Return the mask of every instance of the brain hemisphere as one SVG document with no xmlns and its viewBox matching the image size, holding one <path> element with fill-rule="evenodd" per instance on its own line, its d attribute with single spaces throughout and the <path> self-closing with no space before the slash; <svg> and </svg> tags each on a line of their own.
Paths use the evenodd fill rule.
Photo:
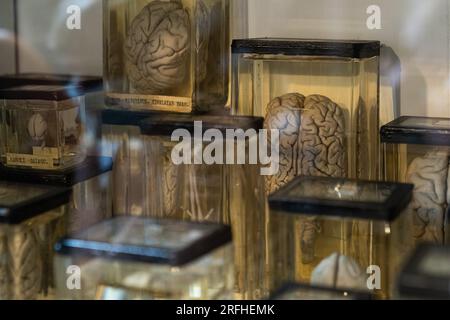
<svg viewBox="0 0 450 320">
<path fill-rule="evenodd" d="M 411 207 L 413 211 L 413 229 L 415 238 L 436 242 L 443 242 L 443 236 L 442 228 L 444 221 L 444 212 L 446 204 L 448 169 L 448 164 L 449 156 L 447 152 L 437 151 L 432 151 L 424 156 L 414 159 L 408 169 L 407 180 L 415 185 Z"/>
<path fill-rule="evenodd" d="M 188 12 L 184 9 L 181 3 L 154 1 L 147 5 L 133 20 L 127 36 L 125 47 L 127 72 L 132 86 L 139 92 L 154 91 L 158 92 L 173 88 L 184 81 L 188 64 L 190 44 L 190 21 Z"/>
<path fill-rule="evenodd" d="M 305 103 L 305 111 L 302 117 L 302 121 L 300 131 L 300 151 L 302 175 L 325 176 L 340 177 L 345 176 L 345 122 L 343 112 L 339 106 L 326 97 L 318 95 L 313 95 L 306 98 Z"/>
<path fill-rule="evenodd" d="M 291 93 L 276 98 L 269 103 L 267 109 L 264 127 L 268 130 L 280 130 L 280 137 L 279 170 L 276 175 L 267 177 L 266 184 L 267 193 L 272 193 L 287 183 L 299 173 L 298 162 L 298 152 L 299 132 L 301 117 L 301 112 L 304 103 L 305 97 L 296 93 Z M 271 144 L 270 135 L 268 133 L 269 141 L 269 148 Z"/>
</svg>

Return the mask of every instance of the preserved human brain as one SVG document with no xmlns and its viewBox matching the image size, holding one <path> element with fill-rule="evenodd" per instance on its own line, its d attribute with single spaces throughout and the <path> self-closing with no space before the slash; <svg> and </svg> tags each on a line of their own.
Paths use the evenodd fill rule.
<svg viewBox="0 0 450 320">
<path fill-rule="evenodd" d="M 279 170 L 278 174 L 267 178 L 266 186 L 268 194 L 275 191 L 298 175 L 340 177 L 345 176 L 345 119 L 342 109 L 327 97 L 319 95 L 313 95 L 306 97 L 298 93 L 290 93 L 273 99 L 268 105 L 265 120 L 265 129 L 273 129 L 280 130 L 280 138 Z M 269 137 L 269 147 L 271 142 Z"/>
<path fill-rule="evenodd" d="M 303 95 L 296 93 L 290 93 L 274 99 L 269 103 L 266 114 L 264 127 L 268 130 L 280 130 L 279 140 L 280 144 L 279 163 L 279 169 L 278 173 L 272 176 L 268 176 L 266 182 L 267 193 L 274 192 L 298 175 L 300 171 L 299 164 L 300 166 L 298 153 L 299 149 L 299 132 L 301 120 L 301 110 L 303 109 L 305 98 Z M 268 146 L 271 146 L 270 134 L 268 134 Z"/>
<path fill-rule="evenodd" d="M 172 88 L 182 83 L 185 79 L 187 71 L 190 46 L 190 15 L 180 2 L 174 2 L 152 1 L 135 17 L 128 32 L 125 45 L 126 65 L 127 71 L 131 84 L 137 92 L 154 91 L 158 92 Z"/>
<path fill-rule="evenodd" d="M 340 177 L 345 176 L 345 119 L 342 109 L 335 103 L 325 96 L 317 95 L 304 96 L 298 93 L 291 93 L 272 99 L 267 108 L 264 127 L 268 130 L 275 129 L 280 131 L 279 142 L 279 173 L 266 177 L 266 192 L 270 194 L 286 184 L 298 175 Z M 314 260 L 316 238 L 321 229 L 320 223 L 316 218 L 303 220 L 300 229 L 300 242 L 302 250 L 302 263 L 308 264 Z M 270 134 L 267 146 L 271 147 Z"/>
<path fill-rule="evenodd" d="M 332 255 L 322 260 L 319 264 L 313 271 L 311 277 L 311 285 L 330 287 L 332 288 L 336 287 L 352 289 L 364 289 L 366 283 L 365 276 L 357 262 L 346 256 L 334 252 Z"/>
<path fill-rule="evenodd" d="M 414 213 L 412 217 L 413 230 L 415 238 L 439 243 L 443 241 L 443 231 L 445 212 L 447 205 L 447 197 L 449 166 L 449 154 L 445 151 L 434 150 L 423 156 L 415 158 L 411 163 L 408 169 L 407 180 L 415 185 L 412 202 L 410 207 Z"/>
<path fill-rule="evenodd" d="M 341 177 L 345 176 L 345 122 L 343 113 L 341 108 L 328 98 L 320 95 L 313 95 L 306 98 L 304 107 L 305 111 L 302 120 L 300 134 L 300 149 L 301 173 L 303 175 Z"/>
</svg>

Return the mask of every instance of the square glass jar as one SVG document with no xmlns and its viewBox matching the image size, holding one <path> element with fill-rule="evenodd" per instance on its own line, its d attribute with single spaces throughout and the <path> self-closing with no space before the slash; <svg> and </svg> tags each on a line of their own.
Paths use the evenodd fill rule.
<svg viewBox="0 0 450 320">
<path fill-rule="evenodd" d="M 57 253 L 55 261 L 57 296 L 62 299 L 87 299 L 116 300 L 147 299 L 151 300 L 164 299 L 191 300 L 218 299 L 229 296 L 233 287 L 233 253 L 230 228 L 216 224 L 203 224 L 169 220 L 159 220 L 136 217 L 118 217 L 98 224 L 78 234 L 60 241 L 55 247 Z M 69 290 L 66 285 L 68 275 L 66 271 L 71 265 L 80 267 L 81 283 L 81 290 Z"/>
<path fill-rule="evenodd" d="M 48 185 L 59 187 L 71 188 L 73 191 L 68 206 L 68 222 L 67 229 L 69 233 L 75 233 L 112 216 L 112 199 L 111 172 L 113 165 L 112 159 L 107 157 L 93 157 L 89 156 L 81 163 L 76 166 L 62 170 L 57 171 L 51 170 L 31 170 L 4 167 L 0 167 L 0 179 L 9 181 Z"/>
<path fill-rule="evenodd" d="M 189 113 L 193 111 L 207 111 L 212 106 L 224 106 L 228 99 L 229 81 L 230 39 L 229 0 L 105 0 L 103 5 L 104 13 L 104 70 L 106 101 L 107 106 L 131 109 L 166 111 Z"/>
<path fill-rule="evenodd" d="M 263 119 L 258 117 L 166 114 L 161 113 L 153 115 L 141 122 L 141 131 L 144 136 L 146 163 L 145 173 L 148 184 L 146 198 L 151 207 L 152 216 L 193 221 L 223 223 L 231 226 L 234 234 L 236 283 L 235 290 L 236 298 L 249 299 L 263 298 L 265 294 L 264 287 L 264 259 L 265 213 L 264 208 L 266 200 L 260 162 L 250 160 L 251 156 L 257 153 L 259 131 L 262 127 Z"/>
<path fill-rule="evenodd" d="M 83 91 L 82 87 L 67 87 L 56 85 L 28 85 L 0 90 L 2 121 L 2 132 L 4 148 L 1 158 L 3 164 L 10 167 L 25 167 L 31 169 L 49 169 L 54 170 L 67 168 L 82 162 L 86 156 L 86 149 L 84 144 L 85 130 L 85 108 Z"/>
<path fill-rule="evenodd" d="M 357 290 L 372 290 L 375 295 L 382 298 L 391 297 L 393 280 L 404 257 L 413 247 L 409 235 L 411 228 L 407 207 L 411 199 L 413 186 L 406 184 L 360 181 L 346 179 L 317 177 L 299 177 L 269 197 L 272 218 L 270 227 L 272 234 L 269 251 L 278 253 L 271 256 L 272 283 L 279 286 L 279 281 L 297 281 L 314 285 Z"/>
<path fill-rule="evenodd" d="M 386 181 L 396 181 L 414 184 L 413 199 L 410 208 L 414 227 L 411 235 L 416 243 L 429 242 L 437 244 L 450 243 L 449 234 L 450 230 L 448 224 L 448 209 L 450 202 L 450 118 L 435 118 L 403 116 L 386 125 L 381 128 L 381 138 L 383 154 L 383 173 Z"/>
<path fill-rule="evenodd" d="M 82 87 L 85 95 L 86 117 L 86 130 L 85 143 L 88 155 L 97 155 L 97 142 L 100 138 L 100 125 L 99 110 L 104 104 L 103 81 L 101 77 L 82 75 L 56 74 L 40 73 L 20 73 L 18 74 L 9 74 L 0 76 L 0 88 L 8 88 L 27 85 L 49 85 L 72 86 Z"/>
<path fill-rule="evenodd" d="M 53 247 L 57 240 L 66 234 L 66 226 L 67 204 L 70 198 L 70 189 L 60 188 L 1 181 L 0 187 L 0 300 L 25 300 L 46 299 L 52 295 L 53 285 Z"/>
<path fill-rule="evenodd" d="M 450 248 L 431 244 L 420 244 L 417 248 L 404 267 L 398 278 L 398 298 L 402 299 L 425 300 L 450 300 Z"/>
<path fill-rule="evenodd" d="M 280 151 L 282 155 L 288 153 L 294 144 L 296 149 L 288 163 L 293 163 L 294 170 L 303 175 L 319 175 L 367 179 L 372 180 L 379 178 L 379 149 L 378 145 L 379 115 L 379 67 L 380 45 L 379 41 L 361 41 L 262 38 L 234 40 L 232 46 L 232 106 L 234 114 L 243 115 L 262 116 L 266 118 L 265 125 L 267 129 L 280 129 Z"/>
<path fill-rule="evenodd" d="M 372 296 L 366 292 L 360 292 L 351 290 L 337 289 L 322 287 L 313 286 L 296 283 L 290 283 L 285 285 L 274 294 L 269 300 L 285 300 L 283 301 L 292 300 L 315 300 L 313 301 L 322 300 L 371 300 Z"/>
</svg>

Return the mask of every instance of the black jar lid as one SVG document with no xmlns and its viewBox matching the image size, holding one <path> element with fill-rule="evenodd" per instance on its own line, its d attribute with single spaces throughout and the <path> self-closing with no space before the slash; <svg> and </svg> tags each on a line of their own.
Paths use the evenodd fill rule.
<svg viewBox="0 0 450 320">
<path fill-rule="evenodd" d="M 354 180 L 337 178 L 299 176 L 282 188 L 269 196 L 269 204 L 271 209 L 290 214 L 355 218 L 390 222 L 396 219 L 402 211 L 406 208 L 412 197 L 413 185 L 407 184 Z"/>
<path fill-rule="evenodd" d="M 114 109 L 103 109 L 101 116 L 103 125 L 109 125 L 132 126 L 139 126 L 140 122 L 148 118 L 159 113 L 155 111 L 137 111 Z"/>
<path fill-rule="evenodd" d="M 0 99 L 11 100 L 38 100 L 61 101 L 82 96 L 84 95 L 84 91 L 83 87 L 77 86 L 49 85 L 25 85 L 23 86 L 13 87 L 0 90 Z"/>
<path fill-rule="evenodd" d="M 126 260 L 174 266 L 181 266 L 191 262 L 231 242 L 231 227 L 217 224 L 201 223 L 173 220 L 160 220 L 138 217 L 119 217 L 104 221 L 74 236 L 63 239 L 54 247 L 59 254 Z"/>
<path fill-rule="evenodd" d="M 336 40 L 314 39 L 265 38 L 254 38 L 252 39 L 238 39 L 233 41 L 232 46 L 232 52 L 236 54 L 242 54 L 246 53 L 253 54 L 264 54 L 305 56 L 335 57 L 348 58 L 369 58 L 379 56 L 381 46 L 379 41 L 352 40 Z"/>
<path fill-rule="evenodd" d="M 450 248 L 431 244 L 420 244 L 417 248 L 403 268 L 398 280 L 398 290 L 401 296 L 422 299 L 441 299 L 450 300 Z"/>
<path fill-rule="evenodd" d="M 74 86 L 78 86 L 82 87 L 86 93 L 94 92 L 103 90 L 103 81 L 102 77 L 83 75 L 55 74 L 43 73 L 22 73 L 18 74 L 9 74 L 0 76 L 0 88 L 8 88 L 27 85 L 53 85 Z"/>
<path fill-rule="evenodd" d="M 304 284 L 296 283 L 288 283 L 283 286 L 273 294 L 270 298 L 270 300 L 372 300 L 373 296 L 368 292 L 362 292 L 351 289 L 347 290 L 345 289 L 329 288 L 317 286 L 313 286 Z"/>
<path fill-rule="evenodd" d="M 403 144 L 433 145 L 436 146 L 450 146 L 450 118 L 439 118 L 421 117 L 403 116 L 382 127 L 380 133 L 382 143 Z"/>
<path fill-rule="evenodd" d="M 59 170 L 48 170 L 17 168 L 2 166 L 0 168 L 0 179 L 4 180 L 13 181 L 36 184 L 46 184 L 56 186 L 71 187 L 79 183 L 83 182 L 107 172 L 111 171 L 113 167 L 113 162 L 112 158 L 106 157 L 88 157 L 81 163 L 72 167 Z"/>
<path fill-rule="evenodd" d="M 152 136 L 171 136 L 174 131 L 178 129 L 182 129 L 187 130 L 192 136 L 196 131 L 197 128 L 203 134 L 210 129 L 218 129 L 221 133 L 225 135 L 227 129 L 239 130 L 240 129 L 244 131 L 251 129 L 258 130 L 262 129 L 263 125 L 264 119 L 260 117 L 245 116 L 215 115 L 203 115 L 181 114 L 167 114 L 159 113 L 151 116 L 140 122 L 141 134 Z"/>
<path fill-rule="evenodd" d="M 19 224 L 22 222 L 35 217 L 66 204 L 70 201 L 71 189 L 67 188 L 59 188 L 40 185 L 34 185 L 14 182 L 0 181 L 0 223 L 11 224 Z"/>
</svg>

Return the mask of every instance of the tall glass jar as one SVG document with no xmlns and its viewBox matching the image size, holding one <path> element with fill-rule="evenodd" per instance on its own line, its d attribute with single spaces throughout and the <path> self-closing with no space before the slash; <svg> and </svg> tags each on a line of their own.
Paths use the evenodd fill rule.
<svg viewBox="0 0 450 320">
<path fill-rule="evenodd" d="M 269 197 L 272 218 L 270 227 L 272 234 L 269 250 L 275 253 L 271 261 L 272 271 L 271 278 L 276 287 L 281 282 L 294 280 L 315 285 L 345 289 L 370 290 L 380 298 L 388 298 L 392 295 L 394 280 L 405 257 L 415 246 L 410 240 L 411 225 L 407 208 L 412 195 L 413 185 L 320 177 L 298 177 Z"/>
<path fill-rule="evenodd" d="M 180 112 L 187 113 L 194 111 L 206 111 L 212 106 L 224 106 L 228 98 L 229 80 L 230 41 L 229 0 L 104 0 L 104 72 L 107 105 L 122 108 Z"/>
<path fill-rule="evenodd" d="M 351 41 L 261 38 L 233 40 L 232 76 L 233 114 L 260 116 L 265 117 L 267 129 L 281 129 L 280 148 L 281 156 L 286 158 L 284 171 L 308 175 L 319 175 L 369 179 L 378 179 L 379 82 L 379 65 L 380 45 L 379 41 Z"/>
<path fill-rule="evenodd" d="M 0 182 L 0 230 L 0 300 L 24 300 L 47 299 L 53 295 L 53 247 L 57 240 L 66 234 L 67 203 L 69 202 L 70 190 L 65 189 L 11 182 Z"/>
<path fill-rule="evenodd" d="M 384 157 L 383 166 L 384 176 L 387 181 L 396 181 L 414 184 L 413 200 L 410 207 L 414 227 L 411 236 L 417 243 L 428 242 L 439 244 L 450 243 L 450 229 L 448 225 L 448 207 L 450 203 L 450 193 L 448 192 L 450 184 L 450 119 L 444 118 L 411 117 L 405 116 L 397 119 L 381 128 L 381 138 Z"/>
<path fill-rule="evenodd" d="M 261 298 L 265 296 L 264 283 L 265 252 L 264 245 L 265 214 L 264 210 L 265 200 L 264 185 L 259 161 L 251 161 L 252 156 L 258 153 L 259 131 L 262 127 L 263 118 L 239 116 L 183 115 L 156 114 L 141 122 L 141 132 L 145 136 L 146 164 L 145 173 L 148 184 L 146 198 L 151 206 L 151 214 L 156 217 L 167 217 L 193 221 L 207 221 L 231 225 L 234 235 L 236 283 L 235 289 L 236 297 L 246 299 Z"/>
</svg>

